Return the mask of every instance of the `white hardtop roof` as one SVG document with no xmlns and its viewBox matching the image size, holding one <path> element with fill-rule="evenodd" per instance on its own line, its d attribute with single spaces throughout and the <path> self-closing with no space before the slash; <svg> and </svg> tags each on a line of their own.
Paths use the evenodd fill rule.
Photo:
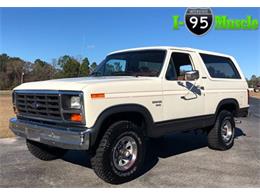
<svg viewBox="0 0 260 195">
<path fill-rule="evenodd" d="M 183 47 L 164 46 L 151 46 L 149 47 L 144 47 L 132 48 L 120 50 L 115 51 L 108 54 L 109 55 L 117 53 L 130 51 L 147 50 L 157 49 L 166 50 L 175 50 L 186 51 L 202 53 L 214 55 L 229 57 L 233 57 L 225 54 L 214 52 L 203 50 L 193 48 Z"/>
</svg>

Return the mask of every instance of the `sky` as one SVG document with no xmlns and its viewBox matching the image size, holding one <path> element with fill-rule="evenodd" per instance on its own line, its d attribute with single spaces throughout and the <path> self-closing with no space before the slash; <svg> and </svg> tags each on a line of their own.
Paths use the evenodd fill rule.
<svg viewBox="0 0 260 195">
<path fill-rule="evenodd" d="M 202 36 L 197 36 L 188 31 L 186 27 L 182 27 L 178 30 L 173 30 L 173 26 L 172 15 L 179 15 L 181 20 L 184 20 L 184 15 L 186 8 L 0 8 L 0 52 L 32 62 L 38 58 L 46 61 L 50 63 L 54 60 L 66 54 L 76 57 L 88 57 L 89 61 L 100 63 L 108 53 L 117 50 L 136 47 L 149 46 L 166 46 L 189 47 L 229 54 L 235 57 L 242 69 L 246 77 L 250 78 L 252 74 L 260 75 L 260 30 L 215 30 L 213 27 L 209 32 Z M 243 19 L 250 15 L 255 19 L 260 20 L 260 8 L 212 8 L 213 15 L 225 15 L 232 19 Z"/>
</svg>

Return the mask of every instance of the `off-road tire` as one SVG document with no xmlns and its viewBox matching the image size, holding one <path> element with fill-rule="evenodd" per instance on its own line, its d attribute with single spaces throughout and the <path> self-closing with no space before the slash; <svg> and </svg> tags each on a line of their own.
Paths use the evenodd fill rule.
<svg viewBox="0 0 260 195">
<path fill-rule="evenodd" d="M 119 184 L 124 183 L 133 179 L 137 177 L 141 170 L 144 162 L 145 156 L 146 142 L 143 134 L 141 128 L 137 126 L 137 125 L 130 121 L 119 121 L 112 124 L 106 131 L 100 142 L 98 147 L 95 153 L 91 159 L 91 165 L 98 177 L 107 182 L 113 184 Z M 116 143 L 124 136 L 129 136 L 133 138 L 137 144 L 137 157 L 133 165 L 129 169 L 125 171 L 121 171 L 117 169 L 113 162 L 113 157 L 112 153 Z"/>
<path fill-rule="evenodd" d="M 66 149 L 63 149 L 49 146 L 38 142 L 32 141 L 27 139 L 26 141 L 27 147 L 31 154 L 37 158 L 41 160 L 48 161 L 57 159 L 63 157 L 67 151 Z"/>
<path fill-rule="evenodd" d="M 208 147 L 215 150 L 227 150 L 231 148 L 233 146 L 234 142 L 235 128 L 235 124 L 234 120 L 233 115 L 230 111 L 225 110 L 221 110 L 223 111 L 220 111 L 215 122 L 215 124 L 213 128 L 208 132 Z M 224 141 L 221 134 L 221 127 L 222 123 L 226 120 L 227 120 L 231 123 L 232 129 L 232 135 L 229 141 L 227 142 Z"/>
</svg>

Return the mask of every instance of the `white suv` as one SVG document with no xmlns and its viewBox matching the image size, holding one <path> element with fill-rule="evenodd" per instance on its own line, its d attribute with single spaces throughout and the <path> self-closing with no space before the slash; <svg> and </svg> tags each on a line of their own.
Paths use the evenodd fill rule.
<svg viewBox="0 0 260 195">
<path fill-rule="evenodd" d="M 136 177 L 142 167 L 145 157 L 147 138 L 159 137 L 172 132 L 201 129 L 208 133 L 208 144 L 211 149 L 226 150 L 232 147 L 234 140 L 235 126 L 234 117 L 247 116 L 248 108 L 248 86 L 244 76 L 234 58 L 228 55 L 187 48 L 165 47 L 146 47 L 117 51 L 109 54 L 93 73 L 90 77 L 65 79 L 26 83 L 15 88 L 13 94 L 13 104 L 17 117 L 10 119 L 10 128 L 15 134 L 26 138 L 29 151 L 38 158 L 44 160 L 51 160 L 63 156 L 68 149 L 89 150 L 92 155 L 91 160 L 92 166 L 96 174 L 107 182 L 116 184 L 128 181 Z"/>
</svg>

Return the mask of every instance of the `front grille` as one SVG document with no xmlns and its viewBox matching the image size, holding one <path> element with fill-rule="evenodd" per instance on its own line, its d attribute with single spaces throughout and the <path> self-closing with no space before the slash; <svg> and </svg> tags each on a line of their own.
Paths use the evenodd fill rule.
<svg viewBox="0 0 260 195">
<path fill-rule="evenodd" d="M 22 116 L 42 118 L 54 120 L 61 120 L 62 118 L 60 107 L 60 102 L 59 95 L 57 94 L 44 94 L 22 93 L 16 93 L 16 107 L 19 115 Z"/>
</svg>

